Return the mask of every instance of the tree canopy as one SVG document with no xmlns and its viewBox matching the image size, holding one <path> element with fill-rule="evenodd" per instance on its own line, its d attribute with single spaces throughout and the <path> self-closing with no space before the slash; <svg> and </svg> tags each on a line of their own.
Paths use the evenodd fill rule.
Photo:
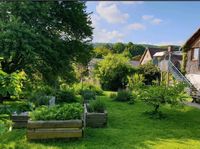
<svg viewBox="0 0 200 149">
<path fill-rule="evenodd" d="M 86 7 L 84 2 L 75 1 L 71 2 L 61 1 L 52 1 L 43 3 L 25 0 L 23 1 L 16 1 L 11 3 L 7 2 L 0 2 L 0 56 L 5 57 L 1 62 L 2 70 L 8 73 L 12 73 L 18 70 L 24 70 L 30 78 L 39 78 L 44 80 L 49 83 L 54 84 L 59 78 L 68 81 L 72 81 L 73 68 L 71 64 L 74 62 L 87 63 L 91 56 L 90 52 L 91 48 L 90 42 L 92 38 L 92 33 L 91 20 L 88 13 L 86 11 Z"/>
<path fill-rule="evenodd" d="M 105 56 L 104 60 L 100 61 L 97 65 L 95 69 L 95 73 L 100 80 L 100 84 L 101 84 L 103 89 L 108 90 L 113 90 L 115 91 L 119 89 L 125 89 L 128 82 L 127 76 L 132 74 L 136 71 L 135 67 L 134 69 L 130 63 L 128 58 L 121 54 L 107 54 L 109 55 Z"/>
</svg>

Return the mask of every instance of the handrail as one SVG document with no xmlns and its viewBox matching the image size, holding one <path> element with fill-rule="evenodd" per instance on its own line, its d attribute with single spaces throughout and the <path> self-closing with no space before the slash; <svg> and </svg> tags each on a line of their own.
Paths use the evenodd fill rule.
<svg viewBox="0 0 200 149">
<path fill-rule="evenodd" d="M 175 68 L 176 72 L 177 74 L 178 72 L 177 76 L 178 74 L 183 80 L 187 82 L 187 83 L 191 88 L 193 86 L 191 82 L 185 77 L 173 63 L 173 61 L 172 63 L 169 59 L 168 63 L 169 63 L 168 67 L 170 68 L 170 65 L 172 69 Z"/>
</svg>

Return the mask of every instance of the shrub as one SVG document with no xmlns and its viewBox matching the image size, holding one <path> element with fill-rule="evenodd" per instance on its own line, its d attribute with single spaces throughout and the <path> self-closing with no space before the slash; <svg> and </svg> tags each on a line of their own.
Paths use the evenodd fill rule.
<svg viewBox="0 0 200 149">
<path fill-rule="evenodd" d="M 71 90 L 67 90 L 65 91 L 59 91 L 56 96 L 56 103 L 60 103 L 58 104 L 63 103 L 70 103 L 78 101 L 76 100 L 76 96 L 74 92 Z"/>
<path fill-rule="evenodd" d="M 24 71 L 18 72 L 14 72 L 10 74 L 8 74 L 0 69 L 0 87 L 1 85 L 0 90 L 0 102 L 3 102 L 4 99 L 9 98 L 17 98 L 17 100 L 22 92 L 23 85 L 23 81 L 26 79 L 26 75 Z"/>
<path fill-rule="evenodd" d="M 12 122 L 13 121 L 9 120 L 9 115 L 4 114 L 0 114 L 0 135 L 1 135 L 6 132 L 8 131 L 12 124 Z"/>
<path fill-rule="evenodd" d="M 141 75 L 142 73 L 144 77 L 144 83 L 147 85 L 151 85 L 153 80 L 160 80 L 160 72 L 158 68 L 159 67 L 157 67 L 151 63 L 148 63 L 140 66 L 138 71 Z"/>
<path fill-rule="evenodd" d="M 187 97 L 184 93 L 184 89 L 185 85 L 183 84 L 176 84 L 173 86 L 168 86 L 168 87 L 164 85 L 159 85 L 161 86 L 155 85 L 151 86 L 146 89 L 142 92 L 141 93 L 140 98 L 147 104 L 151 105 L 153 108 L 153 110 L 149 113 L 152 115 L 157 115 L 159 119 L 161 115 L 162 116 L 160 111 L 159 110 L 161 106 L 161 105 L 168 104 L 172 106 L 178 105 L 180 103 L 186 99 Z"/>
<path fill-rule="evenodd" d="M 114 99 L 114 100 L 119 101 L 126 102 L 127 101 L 134 100 L 133 97 L 132 93 L 130 92 L 132 91 L 126 90 L 119 90 L 117 93 L 117 95 Z"/>
<path fill-rule="evenodd" d="M 88 111 L 91 112 L 103 113 L 105 111 L 106 107 L 105 103 L 101 100 L 99 99 L 91 101 L 90 100 L 88 107 Z"/>
<path fill-rule="evenodd" d="M 45 95 L 44 93 L 39 92 L 37 93 L 32 94 L 29 98 L 29 102 L 30 101 L 34 103 L 36 107 L 38 107 L 42 105 L 48 105 L 49 104 L 50 96 Z"/>
<path fill-rule="evenodd" d="M 24 101 L 14 101 L 16 102 L 11 102 L 7 104 L 11 106 L 10 107 L 13 114 L 13 112 L 19 113 L 28 111 L 32 111 L 34 108 L 34 104 L 30 102 Z"/>
<path fill-rule="evenodd" d="M 52 106 L 53 107 L 42 106 L 38 108 L 34 111 L 30 113 L 30 116 L 31 120 L 64 120 L 77 119 L 81 119 L 81 115 L 83 111 L 83 108 L 81 104 L 79 103 L 70 103 L 72 104 L 67 104 Z"/>
<path fill-rule="evenodd" d="M 96 95 L 103 95 L 103 89 L 102 91 L 101 87 L 98 86 L 90 83 L 85 82 L 84 81 L 82 85 L 82 83 L 75 84 L 74 83 L 73 88 L 76 94 L 81 94 L 82 90 L 93 90 L 91 91 L 95 92 Z"/>
<path fill-rule="evenodd" d="M 110 93 L 109 97 L 113 99 L 116 98 L 117 94 L 115 93 Z"/>
<path fill-rule="evenodd" d="M 98 78 L 100 79 L 100 83 L 102 87 L 104 90 L 108 90 L 117 91 L 118 89 L 122 89 L 126 88 L 127 82 L 127 76 L 131 74 L 136 71 L 136 69 L 132 67 L 132 66 L 129 61 L 129 59 L 125 57 L 121 54 L 108 54 L 103 60 L 98 63 L 95 69 L 95 73 Z"/>
<path fill-rule="evenodd" d="M 95 100 L 96 98 L 96 93 L 94 91 L 87 89 L 84 90 L 83 91 L 82 89 L 81 94 L 84 100 Z"/>
<path fill-rule="evenodd" d="M 134 75 L 130 76 L 128 76 L 128 82 L 127 87 L 131 90 L 136 89 L 134 90 L 139 90 L 143 88 L 144 86 L 144 76 L 141 74 L 139 74 L 135 73 Z"/>
</svg>

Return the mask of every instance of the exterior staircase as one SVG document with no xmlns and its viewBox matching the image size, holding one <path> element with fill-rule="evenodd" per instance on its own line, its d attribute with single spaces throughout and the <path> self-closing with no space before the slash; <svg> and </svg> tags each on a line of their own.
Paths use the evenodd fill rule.
<svg viewBox="0 0 200 149">
<path fill-rule="evenodd" d="M 200 91 L 186 78 L 180 71 L 173 63 L 170 59 L 168 62 L 168 67 L 169 71 L 174 77 L 177 81 L 184 82 L 189 88 L 189 94 L 193 99 L 192 103 L 193 102 L 195 102 L 200 103 Z"/>
</svg>

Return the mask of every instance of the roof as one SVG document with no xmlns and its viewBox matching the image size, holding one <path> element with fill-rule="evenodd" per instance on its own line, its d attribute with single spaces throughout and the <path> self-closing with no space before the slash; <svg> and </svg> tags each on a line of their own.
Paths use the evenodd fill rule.
<svg viewBox="0 0 200 149">
<path fill-rule="evenodd" d="M 200 28 L 187 40 L 183 46 L 190 46 L 200 35 Z"/>
<path fill-rule="evenodd" d="M 153 59 L 153 55 L 158 52 L 167 51 L 167 49 L 161 48 L 149 48 L 147 47 L 145 51 L 140 60 L 140 65 L 143 60 L 147 52 L 148 51 L 149 51 L 152 59 Z"/>
<path fill-rule="evenodd" d="M 166 51 L 161 51 L 163 52 L 156 52 L 153 56 L 157 57 L 161 57 L 165 55 L 166 53 Z"/>
</svg>

